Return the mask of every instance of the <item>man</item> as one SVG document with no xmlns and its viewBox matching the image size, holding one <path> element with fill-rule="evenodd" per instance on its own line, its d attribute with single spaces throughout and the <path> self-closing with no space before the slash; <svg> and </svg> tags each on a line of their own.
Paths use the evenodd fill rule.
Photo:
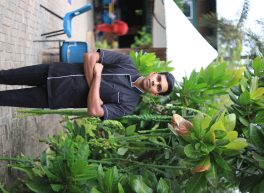
<svg viewBox="0 0 264 193">
<path fill-rule="evenodd" d="M 173 88 L 175 80 L 173 76 L 169 73 L 160 74 L 152 73 L 149 76 L 145 77 L 139 75 L 130 57 L 119 53 L 103 50 L 98 50 L 97 52 L 84 54 L 84 64 L 43 64 L 15 69 L 5 70 L 0 71 L 0 84 L 19 85 L 26 85 L 34 87 L 14 90 L 0 91 L 0 106 L 10 106 L 36 108 L 49 108 L 53 109 L 66 108 L 88 108 L 88 114 L 94 116 L 99 117 L 104 120 L 109 119 L 114 119 L 132 113 L 139 101 L 140 95 L 144 92 L 149 92 L 155 95 L 165 95 L 170 93 Z"/>
</svg>

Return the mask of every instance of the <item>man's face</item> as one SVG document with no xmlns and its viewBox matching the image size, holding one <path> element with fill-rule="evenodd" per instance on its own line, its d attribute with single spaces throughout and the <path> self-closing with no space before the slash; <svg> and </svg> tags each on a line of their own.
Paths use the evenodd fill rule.
<svg viewBox="0 0 264 193">
<path fill-rule="evenodd" d="M 143 87 L 145 91 L 149 92 L 154 95 L 156 95 L 160 93 L 166 92 L 168 89 L 168 83 L 165 75 L 161 75 L 157 73 L 154 72 L 144 78 L 142 82 L 142 87 Z"/>
</svg>

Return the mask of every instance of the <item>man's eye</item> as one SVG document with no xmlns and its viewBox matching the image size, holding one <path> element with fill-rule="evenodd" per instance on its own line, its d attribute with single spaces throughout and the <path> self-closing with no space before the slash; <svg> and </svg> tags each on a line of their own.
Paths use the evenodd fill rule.
<svg viewBox="0 0 264 193">
<path fill-rule="evenodd" d="M 162 88 L 160 84 L 158 85 L 157 86 L 157 91 L 160 92 L 161 92 Z"/>
<path fill-rule="evenodd" d="M 161 76 L 159 74 L 157 77 L 157 81 L 160 82 L 161 82 Z"/>
</svg>

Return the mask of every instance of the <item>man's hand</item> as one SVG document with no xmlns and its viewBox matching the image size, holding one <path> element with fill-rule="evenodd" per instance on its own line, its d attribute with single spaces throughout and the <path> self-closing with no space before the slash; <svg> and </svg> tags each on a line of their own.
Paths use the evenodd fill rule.
<svg viewBox="0 0 264 193">
<path fill-rule="evenodd" d="M 103 65 L 99 63 L 96 63 L 93 70 L 93 78 L 90 89 L 89 90 L 87 101 L 88 109 L 87 108 L 89 115 L 90 115 L 98 117 L 102 117 L 104 115 L 104 111 L 101 105 L 102 105 L 102 101 L 100 98 L 100 88 L 101 76 L 103 68 Z"/>
<path fill-rule="evenodd" d="M 93 70 L 96 63 L 99 59 L 99 54 L 96 52 L 93 52 L 89 53 L 85 53 L 84 56 L 84 71 L 85 77 L 89 87 L 91 87 L 91 85 L 93 78 Z"/>
<path fill-rule="evenodd" d="M 100 63 L 96 63 L 94 67 L 93 72 L 94 76 L 101 76 L 103 68 L 103 65 Z"/>
<path fill-rule="evenodd" d="M 94 77 L 100 76 L 100 78 L 102 73 L 103 67 L 104 66 L 100 63 L 96 63 L 93 70 Z M 103 105 L 103 102 L 100 97 L 100 105 Z"/>
</svg>

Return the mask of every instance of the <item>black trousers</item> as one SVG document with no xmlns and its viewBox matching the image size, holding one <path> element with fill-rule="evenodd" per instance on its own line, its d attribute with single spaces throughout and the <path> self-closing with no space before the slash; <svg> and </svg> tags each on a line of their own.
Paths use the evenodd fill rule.
<svg viewBox="0 0 264 193">
<path fill-rule="evenodd" d="M 29 108 L 49 108 L 48 102 L 47 83 L 48 72 L 49 66 L 48 64 L 39 64 L 41 65 L 36 65 L 19 68 L 6 70 L 0 70 L 0 84 L 13 85 L 23 85 L 32 86 L 29 88 L 0 91 L 0 106 L 26 107 Z"/>
</svg>

